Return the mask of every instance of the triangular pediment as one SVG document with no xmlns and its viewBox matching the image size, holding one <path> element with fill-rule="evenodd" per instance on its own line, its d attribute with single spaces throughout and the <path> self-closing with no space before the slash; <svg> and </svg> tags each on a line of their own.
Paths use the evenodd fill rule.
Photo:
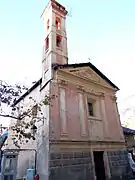
<svg viewBox="0 0 135 180">
<path fill-rule="evenodd" d="M 81 67 L 77 68 L 65 68 L 61 70 L 65 72 L 66 72 L 75 76 L 79 78 L 81 78 L 89 81 L 94 82 L 98 84 L 104 85 L 104 86 L 112 88 L 112 86 L 106 81 L 95 72 L 89 67 Z"/>
</svg>

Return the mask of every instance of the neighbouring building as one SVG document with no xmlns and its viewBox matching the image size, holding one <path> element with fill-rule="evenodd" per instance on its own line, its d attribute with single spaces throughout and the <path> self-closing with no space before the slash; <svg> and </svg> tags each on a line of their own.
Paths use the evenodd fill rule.
<svg viewBox="0 0 135 180">
<path fill-rule="evenodd" d="M 37 125 L 38 132 L 36 141 L 32 141 L 22 146 L 22 148 L 36 148 L 37 152 L 37 171 L 41 180 L 90 180 L 120 179 L 126 177 L 129 173 L 129 167 L 123 131 L 120 123 L 119 114 L 117 109 L 116 92 L 120 89 L 115 85 L 101 72 L 92 64 L 90 63 L 68 64 L 67 34 L 66 33 L 66 18 L 67 12 L 65 8 L 54 0 L 51 0 L 43 12 L 41 17 L 43 19 L 45 34 L 43 50 L 42 69 L 42 78 L 27 92 L 15 102 L 15 105 L 23 104 L 24 106 L 28 107 L 30 103 L 29 97 L 31 96 L 38 101 L 43 100 L 44 96 L 48 93 L 51 95 L 55 94 L 58 96 L 53 101 L 51 106 L 47 106 L 43 107 L 44 116 L 45 116 L 44 120 Z M 18 172 L 23 176 L 24 168 L 33 163 L 34 160 L 33 155 L 28 154 L 26 155 L 23 154 L 19 162 Z M 10 137 L 12 132 L 10 130 L 8 143 L 10 149 L 13 145 Z"/>
<path fill-rule="evenodd" d="M 123 131 L 125 139 L 126 145 L 128 149 L 133 149 L 131 148 L 135 147 L 135 130 L 125 127 L 123 127 Z"/>
</svg>

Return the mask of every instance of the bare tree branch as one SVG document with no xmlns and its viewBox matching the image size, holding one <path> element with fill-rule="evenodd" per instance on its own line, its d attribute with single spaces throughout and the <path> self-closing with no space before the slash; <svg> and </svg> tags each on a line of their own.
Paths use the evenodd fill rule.
<svg viewBox="0 0 135 180">
<path fill-rule="evenodd" d="M 10 118 L 11 118 L 15 119 L 20 120 L 19 118 L 11 115 L 5 114 L 7 115 L 3 114 L 0 114 L 1 117 Z"/>
<path fill-rule="evenodd" d="M 35 122 L 43 121 L 42 120 L 43 118 L 46 119 L 46 117 L 44 117 L 44 114 L 41 107 L 44 106 L 52 105 L 53 100 L 58 96 L 54 95 L 45 95 L 41 102 L 37 103 L 36 99 L 33 98 L 35 97 L 29 97 L 29 102 L 25 108 L 22 100 L 21 104 L 12 106 L 10 106 L 16 102 L 16 101 L 22 94 L 24 92 L 29 89 L 27 87 L 15 84 L 14 86 L 9 85 L 4 81 L 0 80 L 0 109 L 1 107 L 0 117 L 7 118 L 11 118 L 15 119 L 15 121 L 10 128 L 13 132 L 12 134 L 11 132 L 13 142 L 15 146 L 20 147 L 21 144 L 27 143 L 30 139 L 35 140 L 35 132 L 37 129 L 36 125 L 35 127 Z M 2 110 L 6 107 L 4 106 L 7 105 L 7 107 L 11 110 L 6 113 L 6 109 Z M 12 113 L 7 113 L 10 112 Z"/>
</svg>

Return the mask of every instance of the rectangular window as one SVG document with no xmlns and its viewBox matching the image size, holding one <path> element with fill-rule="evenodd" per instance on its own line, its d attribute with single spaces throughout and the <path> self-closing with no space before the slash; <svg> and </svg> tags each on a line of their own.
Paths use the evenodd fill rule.
<svg viewBox="0 0 135 180">
<path fill-rule="evenodd" d="M 89 116 L 94 116 L 93 105 L 93 103 L 92 102 L 88 102 L 88 110 Z"/>
</svg>

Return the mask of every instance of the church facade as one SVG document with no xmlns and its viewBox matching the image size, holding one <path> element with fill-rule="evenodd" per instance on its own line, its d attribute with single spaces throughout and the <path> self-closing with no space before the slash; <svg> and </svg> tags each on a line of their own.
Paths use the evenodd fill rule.
<svg viewBox="0 0 135 180">
<path fill-rule="evenodd" d="M 44 10 L 41 16 L 43 20 L 45 32 L 43 51 L 42 68 L 42 78 L 21 97 L 17 100 L 15 105 L 23 103 L 26 107 L 29 103 L 29 96 L 33 97 L 38 101 L 42 100 L 46 93 L 50 95 L 57 95 L 57 98 L 54 99 L 51 106 L 44 107 L 45 121 L 38 126 L 38 136 L 36 141 L 27 143 L 23 148 L 35 148 L 37 151 L 37 171 L 41 179 L 52 180 L 100 180 L 120 178 L 124 178 L 129 172 L 129 168 L 124 138 L 116 102 L 116 93 L 119 89 L 101 72 L 92 64 L 90 63 L 68 64 L 67 36 L 66 31 L 66 18 L 67 12 L 65 8 L 54 0 L 50 0 L 47 6 Z M 19 168 L 21 169 L 26 166 L 27 156 L 21 158 Z M 9 135 L 8 143 L 10 147 L 12 143 Z"/>
</svg>

